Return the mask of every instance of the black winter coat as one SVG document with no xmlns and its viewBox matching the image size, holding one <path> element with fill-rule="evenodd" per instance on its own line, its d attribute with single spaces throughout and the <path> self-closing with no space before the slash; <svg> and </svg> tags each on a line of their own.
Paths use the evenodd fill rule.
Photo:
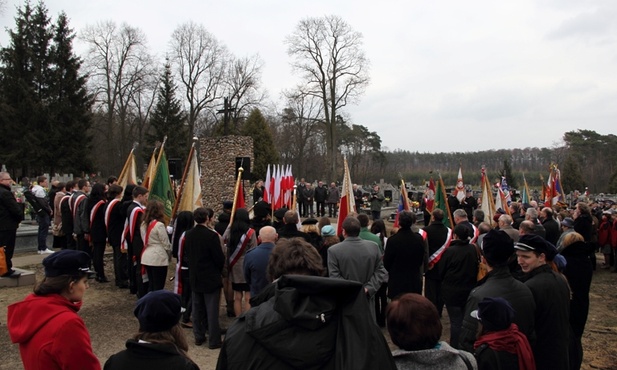
<svg viewBox="0 0 617 370">
<path fill-rule="evenodd" d="M 570 292 L 565 278 L 552 270 L 549 265 L 543 265 L 522 276 L 524 283 L 531 289 L 536 305 L 535 323 L 536 337 L 536 343 L 532 345 L 537 370 L 569 370 L 569 357 L 568 352 L 570 329 L 569 320 Z"/>
<path fill-rule="evenodd" d="M 176 347 L 170 344 L 146 343 L 140 343 L 131 339 L 126 342 L 127 349 L 111 356 L 106 362 L 103 369 L 106 370 L 166 370 L 170 369 L 179 370 L 199 370 L 198 366 L 188 358 L 181 354 Z"/>
<path fill-rule="evenodd" d="M 217 370 L 234 369 L 267 369 L 271 370 L 286 369 L 397 369 L 390 350 L 378 326 L 374 324 L 368 305 L 368 301 L 359 282 L 311 276 L 286 275 L 264 289 L 260 295 L 251 300 L 252 308 L 236 320 L 228 330 L 218 359 Z"/>
<path fill-rule="evenodd" d="M 188 261 L 190 285 L 193 291 L 201 293 L 210 293 L 222 287 L 222 272 L 225 262 L 225 256 L 223 252 L 220 236 L 214 231 L 202 225 L 196 225 L 193 229 L 186 231 L 185 238 L 184 253 Z"/>
<path fill-rule="evenodd" d="M 478 370 L 519 370 L 518 358 L 517 355 L 504 351 L 495 351 L 486 344 L 483 344 L 475 350 L 474 355 L 477 362 Z"/>
<path fill-rule="evenodd" d="M 470 292 L 477 285 L 478 259 L 476 249 L 466 241 L 455 239 L 451 243 L 449 248 L 445 251 L 439 264 L 440 275 L 442 282 L 442 294 L 445 304 L 464 307 Z"/>
<path fill-rule="evenodd" d="M 580 339 L 583 333 L 589 310 L 589 295 L 593 272 L 591 261 L 589 257 L 590 252 L 593 251 L 593 247 L 589 247 L 589 244 L 584 242 L 575 242 L 562 250 L 560 254 L 565 257 L 567 264 L 563 272 L 567 279 L 572 293 L 572 298 L 570 302 L 570 323 L 576 337 Z"/>
<path fill-rule="evenodd" d="M 552 244 L 556 246 L 558 241 L 561 234 L 559 223 L 555 220 L 555 219 L 552 218 L 545 220 L 542 224 L 546 231 L 546 235 L 545 239 L 551 243 Z"/>
<path fill-rule="evenodd" d="M 387 246 L 383 260 L 384 266 L 388 272 L 389 276 L 388 285 L 388 297 L 393 298 L 403 293 L 414 293 L 421 294 L 422 290 L 422 276 L 421 269 L 424 264 L 427 257 L 427 247 L 420 234 L 414 232 L 410 229 L 400 229 L 397 233 L 388 239 Z"/>
<path fill-rule="evenodd" d="M 434 221 L 424 228 L 424 230 L 427 234 L 428 252 L 429 257 L 439 249 L 446 241 L 448 234 L 448 228 L 444 225 L 442 221 Z M 438 262 L 432 269 L 425 272 L 425 277 L 431 279 L 436 280 L 440 280 L 439 273 L 439 268 L 440 262 Z"/>
<path fill-rule="evenodd" d="M 0 230 L 5 231 L 18 229 L 19 224 L 23 218 L 23 211 L 17 202 L 10 188 L 4 185 L 0 185 Z"/>
<path fill-rule="evenodd" d="M 471 312 L 478 309 L 478 305 L 481 300 L 486 297 L 500 297 L 505 299 L 511 304 L 515 311 L 515 316 L 513 321 L 518 327 L 520 331 L 526 335 L 530 344 L 535 343 L 535 331 L 534 327 L 535 323 L 535 304 L 533 296 L 529 288 L 519 281 L 513 278 L 509 271 L 508 266 L 496 268 L 489 272 L 486 281 L 480 286 L 472 290 L 467 301 L 459 342 L 460 348 L 469 352 L 473 352 L 473 345 L 476 340 L 478 325 L 478 320 L 470 316 Z"/>
</svg>

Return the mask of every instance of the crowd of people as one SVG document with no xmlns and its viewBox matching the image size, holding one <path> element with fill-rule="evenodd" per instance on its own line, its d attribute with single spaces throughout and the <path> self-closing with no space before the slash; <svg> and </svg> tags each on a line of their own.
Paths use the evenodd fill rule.
<svg viewBox="0 0 617 370">
<path fill-rule="evenodd" d="M 106 360 L 105 369 L 173 368 L 198 369 L 188 355 L 187 339 L 181 327 L 191 328 L 195 345 L 219 350 L 217 369 L 365 368 L 524 369 L 579 369 L 584 358 L 581 341 L 589 309 L 589 293 L 597 249 L 605 255 L 604 268 L 613 266 L 617 235 L 616 212 L 601 205 L 578 202 L 573 210 L 512 202 L 507 211 L 501 210 L 490 221 L 476 205 L 470 209 L 449 199 L 451 215 L 437 208 L 430 213 L 429 223 L 420 228 L 414 212 L 399 211 L 396 228 L 391 228 L 375 213 L 354 212 L 342 221 L 342 235 L 337 235 L 330 219 L 336 215 L 336 203 L 328 215 L 325 210 L 332 192 L 324 191 L 325 199 L 302 180 L 297 188 L 313 192 L 318 218 L 313 218 L 312 201 L 301 209 L 272 209 L 259 196 L 260 182 L 255 183 L 252 219 L 246 209 L 233 209 L 231 202 L 224 202 L 221 215 L 206 207 L 179 213 L 168 228 L 164 222 L 162 203 L 148 200 L 148 189 L 130 184 L 124 190 L 112 178 L 105 184 L 81 180 L 57 184 L 49 217 L 53 220 L 54 246 L 39 246 L 40 253 L 51 254 L 44 259 L 45 278 L 27 299 L 9 306 L 8 326 L 12 341 L 19 344 L 25 368 L 65 368 L 59 347 L 68 327 L 81 332 L 77 343 L 81 369 L 101 368 L 91 349 L 88 332 L 77 314 L 91 274 L 100 283 L 110 282 L 104 271 L 103 253 L 108 243 L 113 251 L 114 284 L 140 297 L 134 312 L 140 323 L 139 332 L 125 344 L 127 349 Z M 12 221 L 0 226 L 20 224 L 5 189 L 10 175 L 0 172 L 0 216 Z M 221 302 L 225 305 L 228 316 L 237 318 L 224 334 L 219 321 Z M 42 305 L 58 307 L 42 316 L 57 315 L 63 318 L 48 326 L 39 315 Z M 164 290 L 172 257 L 176 262 L 173 292 Z M 450 322 L 449 342 L 441 341 L 443 306 Z M 379 327 L 386 327 L 398 351 L 391 352 Z M 0 230 L 10 263 L 10 234 Z M 383 195 L 376 186 L 368 197 L 381 204 Z M 36 342 L 45 348 L 43 356 L 33 356 Z"/>
</svg>

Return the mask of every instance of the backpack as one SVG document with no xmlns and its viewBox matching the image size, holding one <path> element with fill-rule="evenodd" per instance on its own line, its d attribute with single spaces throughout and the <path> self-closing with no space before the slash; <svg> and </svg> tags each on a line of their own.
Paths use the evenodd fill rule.
<svg viewBox="0 0 617 370">
<path fill-rule="evenodd" d="M 26 199 L 33 209 L 37 215 L 42 215 L 43 212 L 48 214 L 46 215 L 51 215 L 51 210 L 47 202 L 44 198 L 39 198 L 34 195 L 31 190 L 26 190 L 23 194 Z"/>
</svg>

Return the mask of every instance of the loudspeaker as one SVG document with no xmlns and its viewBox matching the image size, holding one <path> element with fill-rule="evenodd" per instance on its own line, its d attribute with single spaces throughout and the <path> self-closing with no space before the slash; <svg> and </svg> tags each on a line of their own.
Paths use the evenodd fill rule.
<svg viewBox="0 0 617 370">
<path fill-rule="evenodd" d="M 251 176 L 251 164 L 250 157 L 236 157 L 235 160 L 235 167 L 236 179 L 238 174 L 238 170 L 241 166 L 243 169 L 243 171 L 241 179 L 244 180 L 250 180 Z"/>
<path fill-rule="evenodd" d="M 169 158 L 168 161 L 169 174 L 176 180 L 181 180 L 183 173 L 183 166 L 182 159 L 178 158 Z"/>
</svg>

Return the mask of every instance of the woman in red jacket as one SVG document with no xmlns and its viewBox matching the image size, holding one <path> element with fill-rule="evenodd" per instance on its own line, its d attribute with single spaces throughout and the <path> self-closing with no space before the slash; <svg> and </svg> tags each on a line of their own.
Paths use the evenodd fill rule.
<svg viewBox="0 0 617 370">
<path fill-rule="evenodd" d="M 34 289 L 34 293 L 29 295 L 24 301 L 12 304 L 8 308 L 8 315 L 7 325 L 12 342 L 19 344 L 21 357 L 25 370 L 39 369 L 54 370 L 58 369 L 100 370 L 101 366 L 97 358 L 93 353 L 89 334 L 83 321 L 77 313 L 81 307 L 84 294 L 88 287 L 90 257 L 86 252 L 66 249 L 52 254 L 44 259 L 45 277 Z"/>
<path fill-rule="evenodd" d="M 602 215 L 602 219 L 599 227 L 598 234 L 598 243 L 604 256 L 605 261 L 602 267 L 604 269 L 610 268 L 611 264 L 611 257 L 612 249 L 611 242 L 612 244 L 611 236 L 613 224 L 610 211 L 604 211 Z"/>
</svg>

